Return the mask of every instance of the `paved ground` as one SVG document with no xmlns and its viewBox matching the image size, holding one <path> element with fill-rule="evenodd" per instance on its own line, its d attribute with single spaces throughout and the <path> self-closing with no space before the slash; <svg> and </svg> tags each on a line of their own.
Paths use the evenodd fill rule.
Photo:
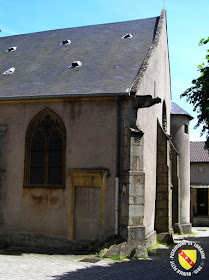
<svg viewBox="0 0 209 280">
<path fill-rule="evenodd" d="M 188 236 L 176 236 L 176 243 L 181 242 L 183 239 L 192 240 L 201 245 L 205 252 L 206 256 L 205 264 L 203 270 L 196 275 L 192 275 L 192 277 L 185 277 L 176 274 L 170 266 L 169 259 L 170 252 L 172 248 L 168 248 L 164 247 L 159 249 L 160 253 L 147 259 L 133 260 L 129 261 L 117 262 L 110 260 L 105 260 L 95 259 L 96 263 L 92 263 L 82 260 L 91 258 L 91 256 L 55 255 L 31 254 L 0 254 L 0 280 L 108 280 L 125 280 L 129 279 L 134 280 L 138 279 L 149 280 L 186 279 L 190 278 L 195 279 L 209 279 L 209 228 L 192 228 L 196 235 Z"/>
</svg>

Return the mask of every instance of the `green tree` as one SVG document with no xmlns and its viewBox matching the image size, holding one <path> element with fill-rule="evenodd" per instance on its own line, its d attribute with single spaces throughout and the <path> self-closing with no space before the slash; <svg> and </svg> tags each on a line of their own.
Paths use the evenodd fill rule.
<svg viewBox="0 0 209 280">
<path fill-rule="evenodd" d="M 194 128 L 196 128 L 202 125 L 202 129 L 201 134 L 202 136 L 205 132 L 206 134 L 206 138 L 205 149 L 206 147 L 209 151 L 209 49 L 207 49 L 206 52 L 206 57 L 207 63 L 203 63 L 200 65 L 198 65 L 198 71 L 200 72 L 200 76 L 192 81 L 192 86 L 185 91 L 181 96 L 182 97 L 186 97 L 186 101 L 190 103 L 194 106 L 193 110 L 197 112 L 197 117 L 198 121 Z M 207 44 L 209 41 L 209 37 L 206 39 L 201 39 L 199 43 L 200 46 Z"/>
</svg>

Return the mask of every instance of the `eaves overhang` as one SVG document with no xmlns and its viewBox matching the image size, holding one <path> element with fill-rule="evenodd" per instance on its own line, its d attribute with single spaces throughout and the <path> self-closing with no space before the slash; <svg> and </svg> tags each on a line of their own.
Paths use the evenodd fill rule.
<svg viewBox="0 0 209 280">
<path fill-rule="evenodd" d="M 4 96 L 0 97 L 0 101 L 9 101 L 28 100 L 33 100 L 54 99 L 58 99 L 77 98 L 82 98 L 101 97 L 110 97 L 121 96 L 126 97 L 130 96 L 130 92 L 129 91 L 127 92 L 115 92 L 97 93 L 68 93 L 48 95 L 47 94 L 41 95 L 15 96 Z"/>
</svg>

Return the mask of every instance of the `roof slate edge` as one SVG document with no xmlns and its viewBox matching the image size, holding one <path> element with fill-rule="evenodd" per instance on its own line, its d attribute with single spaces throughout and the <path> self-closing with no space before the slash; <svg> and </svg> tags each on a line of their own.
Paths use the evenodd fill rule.
<svg viewBox="0 0 209 280">
<path fill-rule="evenodd" d="M 132 84 L 130 92 L 133 94 L 136 94 L 138 90 L 146 71 L 149 65 L 150 60 L 156 49 L 159 43 L 160 37 L 161 35 L 164 22 L 164 20 L 166 17 L 166 11 L 164 8 L 161 12 L 158 23 L 157 28 L 153 42 L 149 49 L 139 70 Z"/>
<path fill-rule="evenodd" d="M 47 30 L 43 30 L 37 31 L 26 33 L 15 34 L 13 35 L 3 36 L 0 38 L 5 38 L 19 36 L 25 36 L 35 34 L 42 33 L 46 32 L 44 33 L 55 31 L 65 30 L 74 29 L 86 28 L 93 27 L 108 25 L 116 24 L 126 22 L 130 22 L 134 21 L 150 19 L 155 18 L 157 17 L 148 17 L 146 18 L 138 19 L 138 18 L 130 20 L 123 21 L 123 20 L 115 22 L 110 22 L 94 24 L 84 25 L 74 26 L 70 27 L 56 28 Z"/>
<path fill-rule="evenodd" d="M 0 97 L 0 101 L 6 101 L 25 100 L 31 100 L 50 99 L 55 99 L 70 98 L 74 98 L 93 97 L 105 97 L 124 96 L 130 96 L 130 93 L 128 92 L 119 92 L 115 93 L 76 93 L 78 94 L 73 93 L 69 93 L 50 95 L 37 95 L 31 96 L 33 95 L 23 96 L 16 96 Z"/>
<path fill-rule="evenodd" d="M 173 115 L 186 116 L 191 120 L 195 118 L 193 117 L 187 112 L 177 104 L 176 103 L 172 101 L 172 105 L 173 104 L 181 109 L 181 112 L 172 112 L 172 108 L 171 110 L 171 113 L 169 114 Z"/>
</svg>

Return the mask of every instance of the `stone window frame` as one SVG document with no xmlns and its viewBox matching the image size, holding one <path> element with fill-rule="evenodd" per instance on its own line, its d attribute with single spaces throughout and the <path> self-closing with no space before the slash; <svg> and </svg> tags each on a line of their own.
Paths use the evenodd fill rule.
<svg viewBox="0 0 209 280">
<path fill-rule="evenodd" d="M 24 182 L 23 187 L 26 188 L 65 188 L 65 175 L 66 147 L 66 130 L 63 122 L 61 118 L 52 110 L 48 108 L 45 108 L 34 116 L 30 122 L 27 128 L 25 136 L 25 149 L 24 172 Z M 62 136 L 63 143 L 62 158 L 62 183 L 49 183 L 48 180 L 48 170 L 49 164 L 48 159 L 49 145 L 48 140 L 49 136 L 45 137 L 44 166 L 44 183 L 38 183 L 38 184 L 30 182 L 30 177 L 31 155 L 31 143 L 33 134 L 39 129 L 40 129 L 38 126 L 43 118 L 47 116 L 48 115 L 54 120 L 56 124 L 52 127 L 51 131 L 54 132 L 52 131 L 58 130 Z"/>
</svg>

